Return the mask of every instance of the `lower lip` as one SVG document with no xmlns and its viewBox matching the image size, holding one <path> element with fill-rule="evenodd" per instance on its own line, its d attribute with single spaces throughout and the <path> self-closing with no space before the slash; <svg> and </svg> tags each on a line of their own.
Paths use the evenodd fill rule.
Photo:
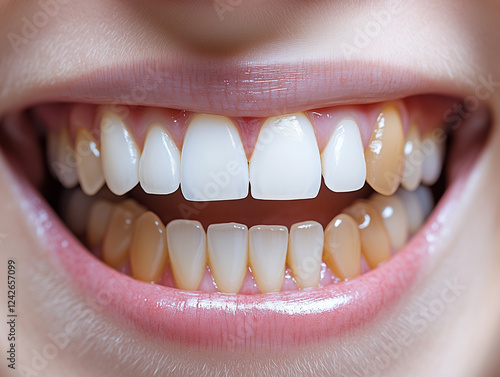
<svg viewBox="0 0 500 377">
<path fill-rule="evenodd" d="M 444 226 L 453 220 L 453 208 L 459 199 L 469 174 L 462 174 L 448 189 L 424 227 L 405 247 L 387 263 L 351 281 L 334 284 L 318 289 L 259 295 L 230 295 L 217 293 L 191 292 L 140 282 L 111 269 L 88 252 L 61 222 L 48 205 L 32 187 L 20 177 L 20 188 L 29 205 L 26 209 L 34 223 L 43 226 L 44 234 L 40 236 L 39 242 L 45 243 L 56 265 L 60 265 L 74 284 L 85 293 L 85 299 L 96 308 L 144 335 L 163 340 L 215 349 L 265 349 L 295 347 L 338 338 L 358 327 L 368 324 L 381 314 L 382 309 L 388 310 L 399 301 L 425 269 L 431 257 L 430 250 L 435 250 Z"/>
</svg>

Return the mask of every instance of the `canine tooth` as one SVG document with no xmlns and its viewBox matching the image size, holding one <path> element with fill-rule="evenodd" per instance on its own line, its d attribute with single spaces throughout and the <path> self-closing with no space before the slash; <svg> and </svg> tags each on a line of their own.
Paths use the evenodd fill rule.
<svg viewBox="0 0 500 377">
<path fill-rule="evenodd" d="M 181 189 L 184 196 L 187 200 L 199 201 L 222 200 L 238 199 L 245 198 L 248 194 L 249 179 L 248 174 L 248 164 L 242 143 L 238 131 L 230 119 L 221 116 L 201 114 L 195 117 L 191 122 L 186 133 L 182 150 L 181 161 Z"/>
<path fill-rule="evenodd" d="M 351 119 L 344 119 L 338 124 L 327 145 L 321 155 L 323 177 L 326 185 L 331 191 L 340 192 L 354 191 L 363 187 L 366 179 L 366 166 L 363 147 L 359 129 L 355 121 Z"/>
<path fill-rule="evenodd" d="M 325 230 L 324 257 L 325 262 L 332 272 L 340 279 L 353 279 L 361 274 L 361 245 L 360 234 L 358 228 L 358 223 L 350 216 L 346 214 L 339 214 L 330 222 Z"/>
<path fill-rule="evenodd" d="M 51 169 L 62 185 L 66 188 L 73 188 L 78 184 L 77 165 L 76 155 L 72 146 L 67 129 L 63 126 L 62 130 L 55 134 L 53 133 L 49 134 L 48 142 L 49 144 L 48 157 L 54 160 L 49 161 Z"/>
<path fill-rule="evenodd" d="M 313 288 L 318 287 L 321 276 L 321 265 L 324 239 L 323 226 L 314 220 L 293 224 L 290 231 L 287 258 L 288 264 L 291 269 L 298 286 L 303 289 L 308 288 Z"/>
<path fill-rule="evenodd" d="M 106 230 L 107 225 L 112 211 L 114 206 L 113 204 L 105 200 L 98 200 L 92 204 L 88 218 L 86 232 L 87 242 L 90 250 L 94 248 L 102 243 Z"/>
<path fill-rule="evenodd" d="M 370 268 L 374 269 L 381 263 L 386 261 L 391 258 L 391 247 L 390 240 L 384 225 L 382 218 L 375 207 L 365 200 L 359 200 L 343 211 L 352 216 L 357 222 L 360 235 L 361 245 L 361 249 L 367 263 Z"/>
<path fill-rule="evenodd" d="M 169 255 L 175 282 L 178 288 L 192 291 L 197 290 L 203 277 L 205 270 L 207 261 L 206 242 L 206 235 L 202 225 L 198 221 L 186 220 L 173 220 L 166 226 L 167 236 L 167 240 Z"/>
<path fill-rule="evenodd" d="M 284 281 L 285 266 L 288 240 L 288 229 L 284 226 L 260 225 L 251 227 L 249 231 L 249 263 L 254 277 L 258 287 L 262 293 L 275 292 L 281 291 Z"/>
<path fill-rule="evenodd" d="M 417 194 L 415 191 L 409 191 L 403 188 L 400 188 L 397 193 L 397 195 L 401 200 L 405 208 L 406 215 L 407 215 L 409 231 L 411 235 L 415 234 L 419 230 L 422 225 L 424 221 L 424 210 Z"/>
<path fill-rule="evenodd" d="M 103 115 L 101 121 L 101 151 L 103 172 L 107 185 L 112 192 L 117 195 L 121 195 L 132 189 L 139 181 L 139 168 L 140 152 L 135 141 L 124 123 L 119 116 L 107 110 Z"/>
<path fill-rule="evenodd" d="M 168 259 L 168 254 L 165 227 L 159 217 L 153 213 L 148 211 L 139 216 L 135 221 L 132 239 L 130 247 L 130 259 L 132 276 L 136 279 L 148 282 L 154 282 L 159 279 Z"/>
<path fill-rule="evenodd" d="M 401 118 L 398 109 L 394 106 L 390 105 L 385 107 L 378 116 L 369 144 L 365 151 L 365 156 L 367 171 L 367 181 L 374 190 L 384 195 L 392 195 L 397 189 L 401 181 L 402 171 L 404 164 L 404 136 Z"/>
<path fill-rule="evenodd" d="M 251 196 L 257 199 L 278 200 L 285 200 L 315 198 L 318 193 L 321 182 L 321 162 L 315 134 L 310 122 L 304 114 L 299 113 L 285 116 L 269 118 L 261 128 L 250 163 Z"/>
<path fill-rule="evenodd" d="M 407 216 L 404 205 L 397 195 L 393 195 L 389 197 L 378 194 L 371 195 L 370 201 L 378 210 L 383 220 L 392 245 L 397 250 L 401 250 L 408 240 L 409 232 Z"/>
<path fill-rule="evenodd" d="M 143 206 L 138 205 L 134 200 L 129 199 L 115 206 L 112 210 L 106 231 L 103 241 L 102 252 L 103 261 L 110 266 L 114 268 L 119 268 L 128 259 L 133 227 L 136 218 L 144 212 Z"/>
<path fill-rule="evenodd" d="M 213 224 L 208 227 L 207 232 L 208 254 L 209 266 L 215 281 L 220 291 L 227 293 L 238 293 L 242 285 L 247 272 L 248 254 L 248 229 L 246 225 L 234 223 L 226 223 L 222 224 Z"/>
<path fill-rule="evenodd" d="M 432 137 L 432 132 L 430 134 L 424 137 L 422 141 L 422 149 L 424 157 L 423 161 L 422 174 L 422 183 L 426 185 L 430 186 L 434 185 L 437 181 L 442 170 L 445 146 L 443 142 L 439 142 Z"/>
<path fill-rule="evenodd" d="M 404 149 L 405 153 L 405 162 L 402 181 L 402 186 L 408 190 L 413 191 L 419 186 L 422 179 L 422 166 L 424 157 L 421 148 L 421 142 L 418 128 L 416 124 L 412 124 L 408 132 Z"/>
<path fill-rule="evenodd" d="M 84 192 L 88 195 L 93 195 L 97 193 L 104 184 L 104 177 L 101 163 L 100 150 L 96 140 L 92 136 L 86 129 L 81 128 L 77 131 L 76 140 L 76 149 L 80 158 L 81 158 L 77 167 L 78 176 L 83 193 Z"/>
<path fill-rule="evenodd" d="M 156 125 L 151 128 L 147 134 L 139 166 L 140 185 L 146 193 L 155 194 L 170 194 L 178 189 L 180 182 L 180 153 L 176 145 L 165 130 L 160 126 Z"/>
</svg>

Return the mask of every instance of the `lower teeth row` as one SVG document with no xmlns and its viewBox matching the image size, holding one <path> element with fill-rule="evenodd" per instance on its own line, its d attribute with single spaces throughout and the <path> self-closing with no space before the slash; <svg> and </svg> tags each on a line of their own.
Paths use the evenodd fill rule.
<svg viewBox="0 0 500 377">
<path fill-rule="evenodd" d="M 173 279 L 173 286 L 186 290 L 206 290 L 201 284 L 207 271 L 211 272 L 214 289 L 226 293 L 241 293 L 244 282 L 249 276 L 260 293 L 277 292 L 283 290 L 286 272 L 290 273 L 295 286 L 301 289 L 319 287 L 335 281 L 353 279 L 367 270 L 377 268 L 405 245 L 409 237 L 418 231 L 433 208 L 433 199 L 429 187 L 421 186 L 412 192 L 401 188 L 393 196 L 384 196 L 375 193 L 368 199 L 355 201 L 340 214 L 333 218 L 325 229 L 317 221 L 305 221 L 292 225 L 290 229 L 280 225 L 257 225 L 248 229 L 246 225 L 235 223 L 211 224 L 206 231 L 198 221 L 180 219 L 169 222 L 166 227 L 157 215 L 142 206 L 131 198 L 115 203 L 100 199 L 94 199 L 84 225 L 83 237 L 88 247 L 108 265 L 130 275 L 137 280 L 162 284 Z M 330 279 L 325 279 L 325 269 Z"/>
</svg>

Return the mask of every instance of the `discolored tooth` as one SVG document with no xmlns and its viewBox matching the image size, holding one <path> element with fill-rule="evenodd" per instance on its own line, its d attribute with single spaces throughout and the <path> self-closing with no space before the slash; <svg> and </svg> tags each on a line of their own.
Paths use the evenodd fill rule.
<svg viewBox="0 0 500 377">
<path fill-rule="evenodd" d="M 366 165 L 361 137 L 358 126 L 354 120 L 350 119 L 344 119 L 338 124 L 327 145 L 321 155 L 323 177 L 326 185 L 331 190 L 337 192 L 345 192 L 358 190 L 363 187 L 366 179 Z"/>
<path fill-rule="evenodd" d="M 144 213 L 139 217 L 135 221 L 130 250 L 130 260 L 132 276 L 136 279 L 147 282 L 154 282 L 158 280 L 163 270 L 168 259 L 168 254 L 165 227 L 159 217 L 149 211 Z"/>
<path fill-rule="evenodd" d="M 155 125 L 148 131 L 140 161 L 139 173 L 141 186 L 146 193 L 155 194 L 170 194 L 178 189 L 180 182 L 180 153 L 176 145 L 167 132 L 160 125 Z"/>
<path fill-rule="evenodd" d="M 420 186 L 415 192 L 416 193 L 422 208 L 423 215 L 424 221 L 425 221 L 432 211 L 434 206 L 434 200 L 433 195 L 431 191 L 428 187 L 424 186 Z"/>
<path fill-rule="evenodd" d="M 80 160 L 77 169 L 78 176 L 83 193 L 84 192 L 88 195 L 93 195 L 97 193 L 104 184 L 104 177 L 101 163 L 100 150 L 96 140 L 92 136 L 86 129 L 81 128 L 77 131 L 76 140 L 76 149 L 80 158 Z"/>
<path fill-rule="evenodd" d="M 108 222 L 110 218 L 114 205 L 106 200 L 98 200 L 91 205 L 86 231 L 87 243 L 91 250 L 101 244 L 104 238 Z"/>
<path fill-rule="evenodd" d="M 290 231 L 287 258 L 287 262 L 291 269 L 298 286 L 303 289 L 308 288 L 316 288 L 319 284 L 321 276 L 321 265 L 324 239 L 323 226 L 316 221 L 307 221 L 305 222 L 297 223 L 292 226 Z"/>
<path fill-rule="evenodd" d="M 325 262 L 331 271 L 340 279 L 353 279 L 361 274 L 361 246 L 360 233 L 358 229 L 358 223 L 350 216 L 346 214 L 339 214 L 330 222 L 325 230 L 324 251 L 323 255 Z"/>
<path fill-rule="evenodd" d="M 404 149 L 405 143 L 402 123 L 399 111 L 395 106 L 389 105 L 382 110 L 378 117 L 368 146 L 365 151 L 365 156 L 367 172 L 367 181 L 374 190 L 384 195 L 392 195 L 397 189 L 401 181 L 404 164 Z"/>
<path fill-rule="evenodd" d="M 251 194 L 255 199 L 278 200 L 288 200 L 314 198 L 318 193 L 321 182 L 321 162 L 315 134 L 311 123 L 303 113 L 298 113 L 290 115 L 270 118 L 266 120 L 260 131 L 250 162 L 250 174 Z"/>
<path fill-rule="evenodd" d="M 173 273 L 177 288 L 194 291 L 197 290 L 203 277 L 205 270 L 207 261 L 206 242 L 206 235 L 202 225 L 198 221 L 186 220 L 173 220 L 166 226 L 168 250 Z"/>
<path fill-rule="evenodd" d="M 378 194 L 373 194 L 370 198 L 370 202 L 377 208 L 382 218 L 394 249 L 398 250 L 402 249 L 408 240 L 409 230 L 406 211 L 404 205 L 397 195 L 393 195 L 388 197 Z"/>
<path fill-rule="evenodd" d="M 248 229 L 246 225 L 234 223 L 225 223 L 223 224 L 213 224 L 208 227 L 207 232 L 208 254 L 209 266 L 215 281 L 220 291 L 227 293 L 238 293 L 242 285 L 248 269 L 247 265 L 248 261 Z"/>
<path fill-rule="evenodd" d="M 71 143 L 67 129 L 64 126 L 59 133 L 49 133 L 48 140 L 48 157 L 51 170 L 56 176 L 62 185 L 66 188 L 73 188 L 78 184 L 77 165 L 76 155 Z"/>
<path fill-rule="evenodd" d="M 421 148 L 421 142 L 418 128 L 416 124 L 412 124 L 408 132 L 404 149 L 405 155 L 405 162 L 402 181 L 402 186 L 408 190 L 413 191 L 419 186 L 422 179 L 422 166 L 424 157 L 423 156 Z"/>
<path fill-rule="evenodd" d="M 110 190 L 117 195 L 121 195 L 132 189 L 139 181 L 139 168 L 140 152 L 132 136 L 122 120 L 119 116 L 107 110 L 101 118 L 101 152 L 103 173 L 107 184 Z"/>
<path fill-rule="evenodd" d="M 419 199 L 419 197 L 416 191 L 409 191 L 403 188 L 400 188 L 397 193 L 397 195 L 403 203 L 407 217 L 410 236 L 418 232 L 424 221 L 424 209 Z"/>
<path fill-rule="evenodd" d="M 69 190 L 65 190 L 62 192 L 59 207 L 59 212 L 61 217 L 69 229 L 78 237 L 83 237 L 85 233 L 91 204 L 95 201 L 92 197 L 85 195 L 79 187 Z"/>
<path fill-rule="evenodd" d="M 194 117 L 189 126 L 185 135 L 181 158 L 181 190 L 186 200 L 201 201 L 228 200 L 245 198 L 248 194 L 249 179 L 248 172 L 248 164 L 243 146 L 237 129 L 230 119 L 222 116 L 201 114 Z"/>
<path fill-rule="evenodd" d="M 132 199 L 128 199 L 117 205 L 112 210 L 103 240 L 102 253 L 103 262 L 114 268 L 119 268 L 128 259 L 133 227 L 136 218 L 141 215 L 144 211 L 143 207 L 139 205 Z"/>
<path fill-rule="evenodd" d="M 381 216 L 376 208 L 366 200 L 358 200 L 343 211 L 348 214 L 357 222 L 360 235 L 361 245 L 361 250 L 366 261 L 369 267 L 373 269 L 391 258 L 391 247 L 389 235 L 387 233 Z"/>
<path fill-rule="evenodd" d="M 434 185 L 437 181 L 440 175 L 443 166 L 443 162 L 445 151 L 445 143 L 433 136 L 433 133 L 431 132 L 423 138 L 422 143 L 422 149 L 424 157 L 423 161 L 422 174 L 422 183 L 426 185 L 430 186 Z"/>
<path fill-rule="evenodd" d="M 276 292 L 280 291 L 283 285 L 284 281 L 285 266 L 288 240 L 288 230 L 285 226 L 263 225 L 251 227 L 249 231 L 249 262 L 251 269 L 259 290 L 263 293 Z"/>
</svg>

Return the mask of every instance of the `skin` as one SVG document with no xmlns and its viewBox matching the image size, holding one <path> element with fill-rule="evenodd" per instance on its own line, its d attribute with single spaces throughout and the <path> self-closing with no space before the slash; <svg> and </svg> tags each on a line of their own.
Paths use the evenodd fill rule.
<svg viewBox="0 0 500 377">
<path fill-rule="evenodd" d="M 454 220 L 447 224 L 448 230 L 425 274 L 397 306 L 384 313 L 375 321 L 349 334 L 339 341 L 285 351 L 278 350 L 226 351 L 192 348 L 146 338 L 127 323 L 121 323 L 96 310 L 94 320 L 82 319 L 80 314 L 88 305 L 88 298 L 71 284 L 71 279 L 53 265 L 33 234 L 33 225 L 26 219 L 24 199 L 17 189 L 3 155 L 0 159 L 0 233 L 8 235 L 0 245 L 3 267 L 13 254 L 18 262 L 18 310 L 24 321 L 18 328 L 18 363 L 30 366 L 36 351 L 40 352 L 51 340 L 50 336 L 64 331 L 65 325 L 72 324 L 81 330 L 35 376 L 145 376 L 160 375 L 185 376 L 245 375 L 300 376 L 310 375 L 451 376 L 480 376 L 492 370 L 500 332 L 500 205 L 498 163 L 500 156 L 500 93 L 498 86 L 483 102 L 492 112 L 493 132 L 456 208 Z M 39 10 L 37 3 L 2 0 L 0 6 L 0 116 L 41 100 L 56 92 L 59 84 L 76 78 L 80 69 L 89 70 L 126 61 L 133 50 L 138 58 L 167 56 L 183 60 L 219 61 L 236 66 L 242 62 L 300 61 L 307 55 L 310 61 L 346 59 L 340 47 L 345 42 L 352 44 L 357 29 L 374 19 L 369 7 L 380 10 L 389 5 L 384 1 L 366 3 L 258 1 L 243 2 L 219 17 L 211 1 L 194 6 L 181 2 L 97 0 L 82 2 L 66 0 L 47 25 L 15 49 L 6 37 L 10 31 L 21 32 L 23 17 Z M 474 94 L 483 76 L 500 83 L 500 50 L 498 46 L 500 3 L 496 1 L 442 0 L 438 2 L 429 1 L 410 2 L 364 48 L 360 48 L 350 57 L 374 63 L 389 61 L 395 66 L 407 67 L 434 79 L 433 92 L 466 96 Z M 366 362 L 380 356 L 381 345 L 396 339 L 400 321 L 417 313 L 425 319 L 426 304 L 441 295 L 448 281 L 457 281 L 462 288 L 442 314 L 422 321 L 423 330 L 376 372 Z M 300 110 L 318 107 L 318 103 L 301 103 L 285 107 Z M 4 318 L 6 298 L 2 295 L 1 311 Z M 284 15 L 277 16 L 280 5 L 287 9 Z M 6 280 L 6 268 L 1 267 L 2 281 Z M 6 338 L 1 338 L 2 349 L 7 349 Z M 7 367 L 2 357 L 1 368 Z"/>
</svg>

